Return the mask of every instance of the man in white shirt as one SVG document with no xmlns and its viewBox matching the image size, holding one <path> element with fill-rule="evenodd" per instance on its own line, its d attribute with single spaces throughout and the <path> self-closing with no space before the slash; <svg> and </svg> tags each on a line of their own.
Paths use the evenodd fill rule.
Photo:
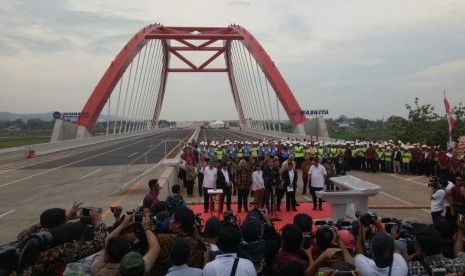
<svg viewBox="0 0 465 276">
<path fill-rule="evenodd" d="M 228 226 L 221 230 L 218 241 L 218 245 L 223 254 L 216 256 L 215 260 L 208 263 L 204 266 L 203 273 L 204 276 L 229 275 L 239 275 L 243 276 L 252 275 L 257 275 L 253 263 L 249 260 L 237 257 L 237 251 L 239 247 L 241 239 L 241 235 L 238 227 Z"/>
<path fill-rule="evenodd" d="M 211 189 L 216 189 L 217 169 L 214 165 L 214 161 L 209 161 L 209 166 L 206 167 L 201 169 L 201 174 L 202 172 L 204 176 L 203 183 L 204 207 L 204 211 L 206 214 L 209 210 L 209 197 L 208 190 Z"/>
<path fill-rule="evenodd" d="M 316 191 L 320 191 L 323 190 L 324 185 L 327 174 L 325 167 L 321 165 L 318 157 L 314 157 L 314 163 L 310 168 L 308 173 L 309 177 L 308 177 L 310 184 L 310 191 L 312 196 L 313 206 L 313 210 L 317 210 L 317 202 Z M 319 210 L 323 210 L 322 207 L 322 198 L 318 198 L 318 204 Z"/>
<path fill-rule="evenodd" d="M 408 275 L 408 267 L 403 257 L 399 254 L 394 252 L 394 240 L 389 235 L 382 233 L 374 235 L 371 243 L 373 255 L 373 260 L 358 252 L 354 259 L 354 264 L 361 275 L 388 275 L 397 276 Z"/>
</svg>

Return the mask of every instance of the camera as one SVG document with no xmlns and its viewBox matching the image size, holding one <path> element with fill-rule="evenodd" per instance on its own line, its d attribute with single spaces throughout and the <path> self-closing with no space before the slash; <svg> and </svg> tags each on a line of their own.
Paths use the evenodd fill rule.
<svg viewBox="0 0 465 276">
<path fill-rule="evenodd" d="M 143 223 L 142 222 L 144 217 L 144 213 L 140 211 L 134 213 L 133 222 L 137 224 Z"/>
<path fill-rule="evenodd" d="M 311 242 L 312 238 L 311 233 L 303 233 L 302 236 L 303 234 L 302 247 L 303 249 L 307 249 L 310 248 L 311 244 Z"/>
<path fill-rule="evenodd" d="M 222 222 L 223 226 L 233 226 L 239 228 L 237 215 L 233 212 L 230 209 L 223 214 L 223 218 Z"/>
<path fill-rule="evenodd" d="M 82 208 L 81 217 L 89 217 L 91 212 L 93 208 L 91 207 L 84 207 Z"/>
<path fill-rule="evenodd" d="M 364 226 L 369 226 L 373 224 L 374 224 L 377 219 L 378 218 L 376 214 L 371 212 L 363 213 L 362 215 L 359 211 L 355 214 L 358 219 L 359 219 L 361 224 Z"/>
<path fill-rule="evenodd" d="M 432 188 L 437 189 L 441 187 L 441 186 L 437 177 L 435 177 L 435 176 L 431 178 L 427 185 Z"/>
</svg>

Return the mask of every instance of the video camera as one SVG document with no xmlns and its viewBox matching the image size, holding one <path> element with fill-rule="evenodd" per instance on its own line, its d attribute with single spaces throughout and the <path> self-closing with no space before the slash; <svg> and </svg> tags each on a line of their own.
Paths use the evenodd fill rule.
<svg viewBox="0 0 465 276">
<path fill-rule="evenodd" d="M 79 222 L 71 222 L 59 226 L 42 232 L 36 233 L 26 240 L 21 242 L 14 242 L 1 246 L 0 247 L 0 275 L 8 275 L 15 271 L 19 274 L 21 274 L 23 270 L 31 266 L 35 263 L 40 252 L 53 247 L 75 240 L 87 240 L 85 234 L 85 225 Z"/>
<path fill-rule="evenodd" d="M 361 213 L 360 211 L 357 211 L 355 215 L 360 221 L 361 224 L 366 227 L 374 224 L 378 217 L 376 213 L 373 213 L 369 211 L 365 213 Z"/>
<path fill-rule="evenodd" d="M 439 189 L 443 186 L 440 183 L 439 179 L 435 176 L 433 176 L 429 181 L 427 185 L 432 188 L 437 189 Z"/>
<path fill-rule="evenodd" d="M 223 215 L 222 225 L 225 226 L 231 226 L 239 228 L 238 218 L 236 214 L 230 210 L 227 210 Z"/>
</svg>

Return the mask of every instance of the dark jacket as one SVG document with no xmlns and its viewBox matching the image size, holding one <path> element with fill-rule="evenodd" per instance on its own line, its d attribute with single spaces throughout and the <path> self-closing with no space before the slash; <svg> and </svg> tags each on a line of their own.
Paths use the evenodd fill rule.
<svg viewBox="0 0 465 276">
<path fill-rule="evenodd" d="M 218 169 L 217 173 L 216 186 L 219 189 L 231 188 L 227 186 L 225 175 L 223 174 L 222 169 Z M 227 171 L 228 171 L 229 179 L 232 183 L 234 180 L 233 175 L 230 169 L 228 167 Z"/>
<path fill-rule="evenodd" d="M 295 190 L 297 182 L 298 176 L 298 172 L 296 170 L 292 170 L 294 171 L 294 178 L 290 180 L 289 171 L 288 169 L 287 171 L 283 172 L 282 176 L 283 182 L 284 187 L 291 186 L 291 184 L 294 188 L 294 190 Z"/>
</svg>

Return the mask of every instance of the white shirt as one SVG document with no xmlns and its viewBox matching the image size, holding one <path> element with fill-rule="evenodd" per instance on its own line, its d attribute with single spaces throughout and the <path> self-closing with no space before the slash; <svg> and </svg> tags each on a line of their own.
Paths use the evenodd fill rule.
<svg viewBox="0 0 465 276">
<path fill-rule="evenodd" d="M 209 166 L 208 166 L 204 168 L 200 171 L 204 174 L 203 185 L 203 187 L 208 188 L 216 188 L 216 182 L 217 172 L 217 168 L 213 167 L 211 170 Z"/>
<path fill-rule="evenodd" d="M 357 254 L 354 259 L 354 264 L 357 270 L 361 272 L 361 275 L 380 276 L 389 275 L 389 267 L 383 268 L 378 268 L 375 263 L 374 260 L 367 257 L 361 254 Z M 399 276 L 408 275 L 408 268 L 407 264 L 402 256 L 398 253 L 394 253 L 394 255 L 391 273 L 392 276 Z"/>
<path fill-rule="evenodd" d="M 261 171 L 254 171 L 252 174 L 252 191 L 261 190 L 259 189 L 264 189 L 263 171 L 259 170 Z"/>
<path fill-rule="evenodd" d="M 311 186 L 317 188 L 324 188 L 325 178 L 327 174 L 325 167 L 320 164 L 317 167 L 314 165 L 311 166 L 308 173 L 311 177 Z"/>
<path fill-rule="evenodd" d="M 432 195 L 431 206 L 431 212 L 433 212 L 442 211 L 444 208 L 444 204 L 446 193 L 447 192 L 443 189 L 439 189 Z"/>
<path fill-rule="evenodd" d="M 204 266 L 203 273 L 204 276 L 209 276 L 209 275 L 213 276 L 222 275 L 230 275 L 232 270 L 234 261 L 238 254 L 234 254 L 224 254 L 216 256 L 215 260 L 208 263 Z M 236 275 L 244 276 L 251 275 L 257 275 L 255 268 L 253 264 L 250 260 L 240 258 L 237 266 Z"/>
</svg>

